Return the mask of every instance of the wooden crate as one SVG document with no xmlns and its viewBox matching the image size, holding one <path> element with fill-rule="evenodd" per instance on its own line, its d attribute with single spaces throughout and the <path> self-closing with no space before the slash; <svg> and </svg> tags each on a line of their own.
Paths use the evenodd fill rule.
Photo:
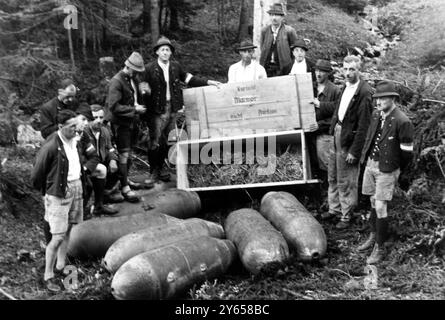
<svg viewBox="0 0 445 320">
<path fill-rule="evenodd" d="M 232 137 L 210 138 L 206 139 L 179 141 L 176 146 L 177 156 L 176 166 L 177 178 L 177 188 L 192 191 L 211 191 L 237 189 L 258 188 L 264 187 L 285 186 L 312 183 L 317 183 L 320 181 L 311 178 L 309 158 L 306 148 L 304 130 L 293 130 L 291 131 L 276 132 L 246 135 Z M 231 151 L 240 146 L 244 152 L 245 145 L 253 141 L 257 141 L 263 139 L 264 140 L 275 139 L 277 145 L 284 145 L 292 144 L 296 150 L 297 154 L 301 155 L 303 164 L 303 178 L 298 180 L 277 182 L 242 184 L 218 186 L 198 187 L 192 188 L 189 184 L 189 179 L 187 169 L 189 164 L 197 164 L 202 162 L 199 156 L 203 148 L 209 148 L 213 145 L 221 146 L 225 144 L 231 146 Z"/>
<path fill-rule="evenodd" d="M 224 84 L 218 88 L 213 86 L 185 89 L 183 91 L 187 128 L 195 128 L 199 125 L 199 133 L 198 139 L 235 136 L 243 134 L 253 134 L 268 131 L 283 131 L 297 129 L 308 129 L 312 124 L 316 123 L 314 106 L 309 103 L 313 99 L 312 78 L 311 73 L 299 75 L 293 75 L 269 78 L 251 82 Z"/>
</svg>

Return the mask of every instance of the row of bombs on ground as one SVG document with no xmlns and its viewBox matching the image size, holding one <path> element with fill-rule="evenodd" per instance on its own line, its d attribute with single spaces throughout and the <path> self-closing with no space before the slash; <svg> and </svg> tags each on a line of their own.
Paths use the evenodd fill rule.
<svg viewBox="0 0 445 320">
<path fill-rule="evenodd" d="M 73 228 L 68 249 L 69 256 L 80 259 L 101 258 L 105 268 L 114 275 L 111 284 L 113 296 L 117 299 L 166 299 L 176 297 L 194 285 L 224 274 L 238 256 L 245 268 L 253 274 L 259 273 L 263 267 L 271 263 L 281 263 L 289 258 L 290 250 L 294 250 L 301 260 L 308 261 L 321 258 L 325 254 L 327 244 L 325 232 L 320 224 L 294 196 L 286 192 L 269 192 L 262 198 L 260 212 L 250 209 L 242 209 L 231 212 L 226 218 L 224 226 L 195 217 L 201 212 L 201 202 L 197 193 L 175 189 L 171 189 L 144 197 L 139 204 L 121 204 L 119 216 L 93 219 L 77 225 Z"/>
</svg>

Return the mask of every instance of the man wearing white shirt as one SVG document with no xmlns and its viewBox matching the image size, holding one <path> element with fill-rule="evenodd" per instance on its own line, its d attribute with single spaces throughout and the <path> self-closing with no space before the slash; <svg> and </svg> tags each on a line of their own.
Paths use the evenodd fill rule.
<svg viewBox="0 0 445 320">
<path fill-rule="evenodd" d="M 358 185 L 359 167 L 358 163 L 364 144 L 368 127 L 370 123 L 370 117 L 372 109 L 372 88 L 367 82 L 360 79 L 361 61 L 359 57 L 353 56 L 348 56 L 344 58 L 343 69 L 346 80 L 346 85 L 342 92 L 332 119 L 330 132 L 334 137 L 334 143 L 330 155 L 328 171 L 328 178 L 329 186 L 328 195 L 329 211 L 321 216 L 324 218 L 329 218 L 337 214 L 341 215 L 341 220 L 337 225 L 337 229 L 343 229 L 349 227 L 352 212 L 357 204 L 358 198 Z"/>
<path fill-rule="evenodd" d="M 45 197 L 45 219 L 49 224 L 52 237 L 46 248 L 44 281 L 48 290 L 56 292 L 61 290 L 60 283 L 55 276 L 55 272 L 61 275 L 66 263 L 67 248 L 72 225 L 83 221 L 83 197 L 84 173 L 81 164 L 81 153 L 77 145 L 76 130 L 78 123 L 75 113 L 71 110 L 62 110 L 57 114 L 58 131 L 50 135 L 39 152 L 32 172 L 31 179 L 34 187 L 40 191 Z"/>
<path fill-rule="evenodd" d="M 267 75 L 264 67 L 254 60 L 252 60 L 255 48 L 258 48 L 249 41 L 247 40 L 241 43 L 237 50 L 241 56 L 241 61 L 234 64 L 229 67 L 228 76 L 228 83 L 240 82 L 255 81 L 255 80 L 267 78 Z"/>
<path fill-rule="evenodd" d="M 146 106 L 148 106 L 147 111 L 141 118 L 148 123 L 150 140 L 148 144 L 148 158 L 150 166 L 150 178 L 144 181 L 149 184 L 155 183 L 161 180 L 166 181 L 170 180 L 170 173 L 163 168 L 164 160 L 168 154 L 168 138 L 169 132 L 175 127 L 177 112 L 183 108 L 183 96 L 182 94 L 183 84 L 193 87 L 212 85 L 219 86 L 220 82 L 197 77 L 185 71 L 180 63 L 171 59 L 176 49 L 167 37 L 161 37 L 153 48 L 153 52 L 157 56 L 156 60 L 146 65 L 144 78 L 150 89 L 150 93 L 144 96 Z"/>
<path fill-rule="evenodd" d="M 305 41 L 303 40 L 298 40 L 293 43 L 290 47 L 292 54 L 294 58 L 291 64 L 287 65 L 284 70 L 284 74 L 299 74 L 312 73 L 315 79 L 314 70 L 314 64 L 310 60 L 306 59 L 306 54 L 309 49 Z"/>
</svg>

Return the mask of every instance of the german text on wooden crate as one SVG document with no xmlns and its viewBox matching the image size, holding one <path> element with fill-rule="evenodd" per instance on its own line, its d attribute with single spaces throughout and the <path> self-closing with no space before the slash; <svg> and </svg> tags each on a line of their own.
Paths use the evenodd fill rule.
<svg viewBox="0 0 445 320">
<path fill-rule="evenodd" d="M 219 87 L 203 87 L 184 90 L 184 100 L 186 116 L 188 126 L 199 123 L 200 138 L 228 136 L 261 132 L 261 130 L 283 131 L 291 129 L 304 128 L 315 122 L 315 114 L 314 109 L 310 102 L 313 97 L 311 74 L 295 76 L 286 76 L 264 79 L 253 82 L 246 82 L 226 84 Z"/>
</svg>

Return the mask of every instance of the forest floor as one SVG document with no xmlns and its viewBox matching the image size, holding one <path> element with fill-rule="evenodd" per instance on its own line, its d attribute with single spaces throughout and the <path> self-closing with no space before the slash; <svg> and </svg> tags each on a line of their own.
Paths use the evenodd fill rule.
<svg viewBox="0 0 445 320">
<path fill-rule="evenodd" d="M 329 299 L 445 299 L 445 261 L 433 248 L 437 233 L 445 224 L 445 209 L 441 201 L 440 189 L 436 189 L 427 199 L 412 201 L 399 189 L 390 207 L 393 218 L 393 235 L 388 245 L 389 256 L 374 269 L 367 267 L 365 262 L 367 255 L 356 252 L 354 248 L 366 235 L 365 225 L 362 219 L 366 206 L 356 214 L 356 218 L 351 227 L 345 231 L 336 231 L 334 221 L 322 222 L 328 239 L 326 258 L 314 264 L 304 264 L 293 256 L 283 267 L 267 270 L 257 276 L 250 276 L 238 262 L 222 277 L 191 289 L 183 295 L 183 299 L 289 299 L 306 300 Z M 1 156 L 9 158 L 4 167 L 5 172 L 12 172 L 24 192 L 14 195 L 12 205 L 8 210 L 0 209 L 0 290 L 0 300 L 14 297 L 18 299 L 111 299 L 111 275 L 102 268 L 99 261 L 70 261 L 77 269 L 79 280 L 79 289 L 73 292 L 67 291 L 54 295 L 45 290 L 41 280 L 44 264 L 44 238 L 42 228 L 43 207 L 40 194 L 30 189 L 29 177 L 35 152 L 18 148 L 2 149 Z M 430 0 L 421 2 L 410 0 L 403 3 L 417 6 L 411 15 L 410 31 L 399 47 L 387 58 L 386 65 L 392 67 L 381 71 L 386 75 L 408 80 L 417 78 L 415 73 L 408 74 L 410 68 L 415 70 L 418 62 L 424 57 L 427 44 L 419 49 L 424 33 L 434 37 L 435 28 L 440 27 L 445 11 L 442 1 Z M 229 211 L 246 206 L 257 207 L 259 198 L 255 196 L 253 202 L 246 200 L 244 195 L 239 195 L 239 201 L 233 202 L 230 207 L 222 206 L 222 200 L 215 198 L 202 217 L 222 224 Z M 203 47 L 200 63 L 210 66 L 205 68 L 205 75 L 214 75 L 217 80 L 224 80 L 225 71 L 220 67 L 223 63 L 215 62 L 214 49 L 211 44 Z M 294 193 L 316 217 L 322 211 L 322 207 L 313 205 L 309 190 L 294 189 Z M 204 38 L 194 43 L 190 41 L 182 45 L 185 53 L 181 58 L 192 60 L 195 46 L 209 42 Z M 225 64 L 237 56 L 224 48 L 223 60 Z M 316 12 L 328 15 L 336 14 L 336 10 L 325 13 L 322 8 L 315 7 Z M 434 71 L 430 73 L 433 79 L 442 77 L 442 73 Z M 195 62 L 191 71 L 199 71 L 202 66 Z M 310 23 L 311 17 L 305 16 L 301 23 Z M 317 25 L 327 20 L 318 17 Z M 137 167 L 138 173 L 142 172 L 144 167 Z M 368 283 L 376 281 L 376 288 Z M 442 89 L 435 89 L 436 96 Z M 310 30 L 310 26 L 304 25 L 305 29 Z M 341 24 L 353 23 L 348 20 Z"/>
</svg>

